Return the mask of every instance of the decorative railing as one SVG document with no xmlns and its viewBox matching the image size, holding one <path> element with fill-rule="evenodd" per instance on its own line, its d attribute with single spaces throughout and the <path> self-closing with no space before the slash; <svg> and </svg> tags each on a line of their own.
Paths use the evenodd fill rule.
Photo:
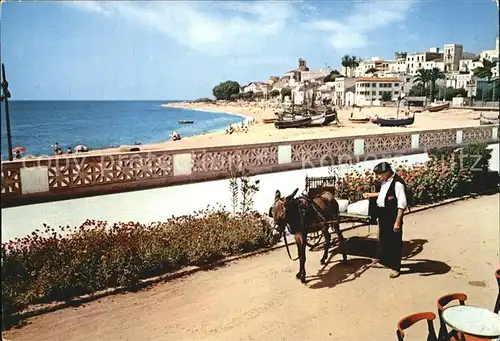
<svg viewBox="0 0 500 341">
<path fill-rule="evenodd" d="M 1 190 L 2 202 L 6 205 L 20 203 L 26 200 L 50 200 L 60 197 L 78 197 L 84 195 L 103 194 L 126 190 L 139 189 L 224 178 L 228 177 L 230 169 L 248 169 L 251 173 L 256 174 L 351 162 L 357 162 L 375 157 L 401 155 L 416 153 L 432 148 L 446 146 L 457 146 L 481 142 L 498 142 L 498 125 L 485 126 L 435 130 L 415 131 L 332 138 L 220 147 L 201 148 L 185 150 L 165 150 L 95 155 L 76 154 L 69 156 L 64 156 L 3 162 L 1 170 L 2 180 Z"/>
</svg>

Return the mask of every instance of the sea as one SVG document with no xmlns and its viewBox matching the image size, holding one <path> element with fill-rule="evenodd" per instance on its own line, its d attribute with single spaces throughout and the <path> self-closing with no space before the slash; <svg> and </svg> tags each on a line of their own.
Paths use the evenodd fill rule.
<svg viewBox="0 0 500 341">
<path fill-rule="evenodd" d="M 126 145 L 158 143 L 170 140 L 170 135 L 174 130 L 184 137 L 224 130 L 231 124 L 237 123 L 245 120 L 245 115 L 240 115 L 167 107 L 162 107 L 161 104 L 181 101 L 9 101 L 9 107 L 12 142 L 12 147 L 23 147 L 27 149 L 24 155 L 53 155 L 52 146 L 57 142 L 65 152 L 69 146 L 84 145 L 91 149 L 99 149 Z M 1 160 L 8 160 L 7 133 L 4 103 L 1 103 Z M 179 124 L 177 120 L 194 120 L 194 124 Z"/>
</svg>

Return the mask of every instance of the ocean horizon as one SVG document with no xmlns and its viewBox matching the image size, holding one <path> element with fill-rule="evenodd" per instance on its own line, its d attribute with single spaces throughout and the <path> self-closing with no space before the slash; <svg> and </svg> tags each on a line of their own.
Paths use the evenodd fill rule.
<svg viewBox="0 0 500 341">
<path fill-rule="evenodd" d="M 182 138 L 226 129 L 229 125 L 243 121 L 246 117 L 241 114 L 195 110 L 160 106 L 167 103 L 182 102 L 182 100 L 148 100 L 136 101 L 132 100 L 108 101 L 37 100 L 19 101 L 9 100 L 9 109 L 11 125 L 12 148 L 20 146 L 27 149 L 25 155 L 53 155 L 52 145 L 57 141 L 65 153 L 69 146 L 73 147 L 80 144 L 86 145 L 90 149 L 99 149 L 115 147 L 122 145 L 139 145 L 163 142 L 170 140 L 170 134 L 174 131 L 179 132 Z M 8 160 L 8 155 L 6 121 L 4 103 L 1 103 L 1 160 Z M 193 120 L 194 124 L 179 124 L 177 120 Z"/>
</svg>

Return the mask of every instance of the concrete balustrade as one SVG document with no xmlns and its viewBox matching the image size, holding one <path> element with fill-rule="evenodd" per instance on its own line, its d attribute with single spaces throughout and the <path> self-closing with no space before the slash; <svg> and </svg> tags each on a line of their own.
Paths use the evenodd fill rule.
<svg viewBox="0 0 500 341">
<path fill-rule="evenodd" d="M 282 145 L 278 146 L 278 163 L 281 164 L 287 164 L 292 162 L 292 149 L 291 145 Z"/>
<path fill-rule="evenodd" d="M 201 148 L 180 151 L 170 150 L 132 152 L 117 154 L 89 155 L 81 154 L 30 160 L 19 160 L 2 162 L 2 206 L 17 205 L 27 203 L 110 193 L 227 178 L 231 167 L 248 170 L 253 174 L 261 174 L 341 163 L 355 162 L 393 155 L 407 155 L 421 153 L 430 148 L 464 145 L 475 143 L 492 143 L 498 141 L 498 125 L 429 130 L 340 137 L 333 138 L 244 145 L 224 147 Z"/>
<path fill-rule="evenodd" d="M 461 130 L 457 130 L 456 133 L 456 144 L 458 145 L 462 144 L 463 140 L 463 131 Z"/>
<path fill-rule="evenodd" d="M 414 149 L 418 149 L 419 147 L 419 139 L 420 135 L 418 133 L 416 134 L 412 134 L 411 137 L 411 148 Z"/>
</svg>

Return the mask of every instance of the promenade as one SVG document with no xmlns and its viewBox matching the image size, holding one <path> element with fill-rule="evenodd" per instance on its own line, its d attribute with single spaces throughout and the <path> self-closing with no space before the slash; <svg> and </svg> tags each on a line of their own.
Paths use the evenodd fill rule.
<svg viewBox="0 0 500 341">
<path fill-rule="evenodd" d="M 87 219 L 104 220 L 110 222 L 127 222 L 131 221 L 145 223 L 165 220 L 171 217 L 186 214 L 205 208 L 209 205 L 214 206 L 218 203 L 231 210 L 231 203 L 228 180 L 214 181 L 121 193 L 14 207 L 2 209 L 2 240 L 4 241 L 23 236 L 30 233 L 45 223 L 53 227 L 61 225 L 79 226 Z M 260 181 L 260 190 L 255 196 L 255 203 L 254 208 L 261 212 L 266 212 L 273 201 L 275 192 L 278 188 L 284 195 L 299 187 L 299 193 L 304 190 L 305 176 L 329 176 L 328 167 L 311 168 L 277 173 L 258 175 L 252 178 Z M 427 154 L 418 154 L 387 160 L 391 162 L 422 162 L 428 159 Z M 499 159 L 499 149 L 497 144 L 490 147 L 494 150 L 490 164 L 491 168 L 498 171 Z M 369 169 L 382 160 L 372 160 L 350 167 L 360 167 L 364 169 Z M 340 174 L 348 170 L 349 166 L 344 165 L 336 167 Z"/>
<path fill-rule="evenodd" d="M 298 264 L 289 260 L 285 250 L 281 249 L 231 263 L 214 271 L 198 272 L 191 276 L 156 285 L 148 290 L 106 297 L 79 307 L 64 309 L 29 319 L 24 327 L 4 332 L 5 339 L 19 341 L 44 340 L 58 341 L 83 340 L 180 340 L 226 341 L 243 340 L 295 341 L 312 340 L 395 340 L 396 323 L 401 317 L 415 312 L 430 311 L 436 313 L 436 299 L 445 294 L 463 291 L 468 297 L 466 304 L 493 309 L 498 290 L 494 274 L 499 259 L 498 246 L 500 241 L 498 231 L 500 194 L 455 203 L 409 215 L 405 219 L 404 234 L 406 259 L 403 263 L 403 273 L 399 278 L 389 279 L 389 270 L 378 267 L 372 251 L 376 245 L 374 239 L 352 238 L 347 242 L 349 248 L 348 265 L 340 265 L 339 255 L 333 254 L 327 265 L 322 269 L 319 262 L 322 252 L 308 252 L 307 258 L 308 282 L 305 286 L 294 278 Z M 406 341 L 425 340 L 426 323 L 420 323 L 408 330 Z M 366 229 L 359 229 L 360 237 L 365 237 Z M 352 230 L 346 237 L 355 237 Z M 434 325 L 437 330 L 439 325 L 436 319 Z"/>
</svg>

